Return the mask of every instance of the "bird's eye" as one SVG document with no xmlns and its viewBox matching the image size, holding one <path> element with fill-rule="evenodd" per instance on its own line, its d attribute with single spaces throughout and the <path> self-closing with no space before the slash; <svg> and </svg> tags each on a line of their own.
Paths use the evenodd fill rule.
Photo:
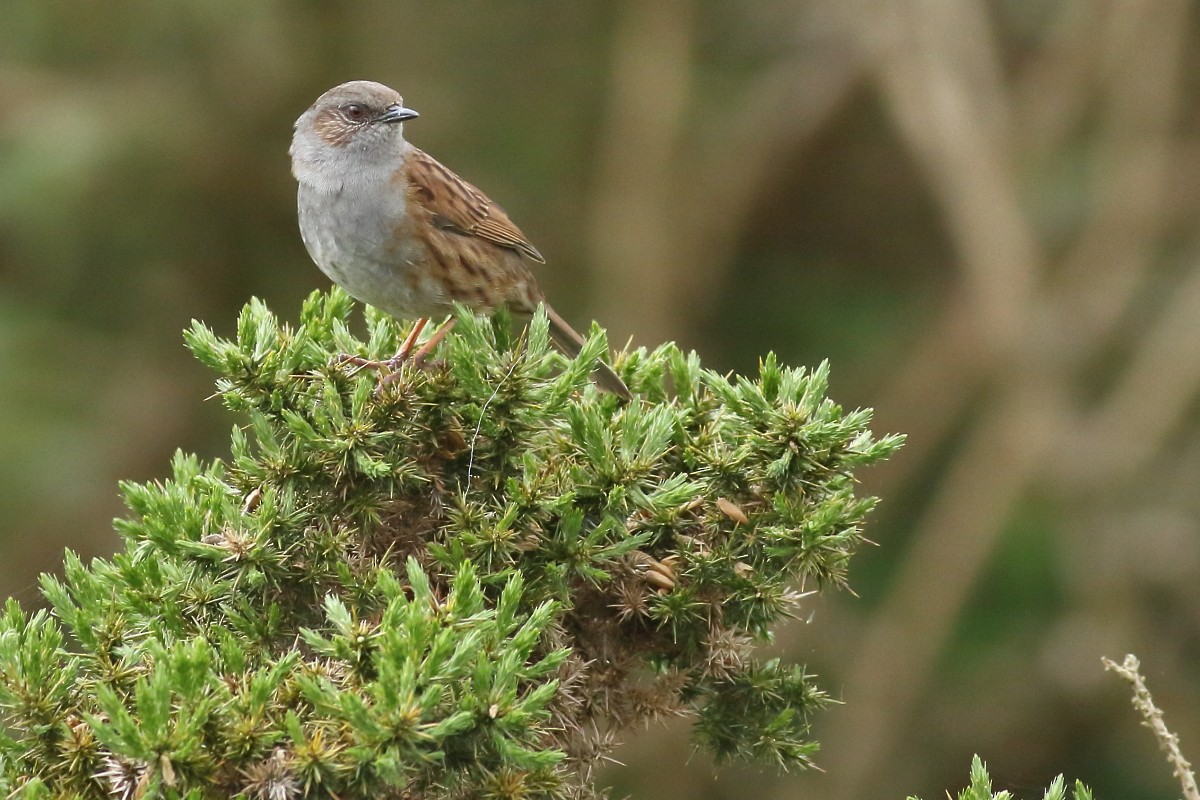
<svg viewBox="0 0 1200 800">
<path fill-rule="evenodd" d="M 342 111 L 348 120 L 356 122 L 363 121 L 368 116 L 368 112 L 364 106 L 357 104 L 349 104 L 342 107 Z"/>
</svg>

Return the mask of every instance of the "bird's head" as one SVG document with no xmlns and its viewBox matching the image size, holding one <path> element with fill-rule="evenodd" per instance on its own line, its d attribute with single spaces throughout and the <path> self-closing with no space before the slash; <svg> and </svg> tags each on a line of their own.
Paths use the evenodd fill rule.
<svg viewBox="0 0 1200 800">
<path fill-rule="evenodd" d="M 293 173 L 300 182 L 326 183 L 336 176 L 350 171 L 393 170 L 402 162 L 407 146 L 403 137 L 403 122 L 418 117 L 417 112 L 406 107 L 400 94 L 385 85 L 370 81 L 350 81 L 324 92 L 296 121 L 290 150 Z"/>
</svg>

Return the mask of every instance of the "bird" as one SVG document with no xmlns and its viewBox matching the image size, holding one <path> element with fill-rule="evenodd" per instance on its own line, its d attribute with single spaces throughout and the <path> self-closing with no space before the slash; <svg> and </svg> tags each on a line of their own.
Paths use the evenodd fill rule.
<svg viewBox="0 0 1200 800">
<path fill-rule="evenodd" d="M 585 341 L 546 301 L 530 269 L 530 263 L 546 263 L 542 255 L 497 203 L 403 137 L 404 122 L 419 118 L 396 90 L 375 81 L 355 80 L 328 89 L 296 120 L 290 151 L 292 173 L 298 183 L 297 204 L 302 241 L 316 266 L 354 298 L 399 318 L 417 320 L 389 367 L 397 367 L 410 357 L 418 366 L 455 324 L 452 317 L 413 354 L 417 339 L 430 318 L 451 314 L 455 302 L 487 315 L 505 305 L 517 315 L 530 316 L 542 304 L 554 342 L 568 355 L 577 357 Z M 607 363 L 599 362 L 592 378 L 601 388 L 628 400 L 632 397 L 626 385 Z"/>
</svg>

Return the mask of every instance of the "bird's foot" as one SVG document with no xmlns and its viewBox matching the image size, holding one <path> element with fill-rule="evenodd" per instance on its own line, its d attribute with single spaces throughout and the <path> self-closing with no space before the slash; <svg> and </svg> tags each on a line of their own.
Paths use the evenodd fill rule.
<svg viewBox="0 0 1200 800">
<path fill-rule="evenodd" d="M 394 364 L 391 371 L 381 379 L 379 391 L 399 379 L 399 369 L 406 361 L 418 370 L 435 369 L 443 365 L 443 361 L 429 361 L 428 357 L 454 327 L 456 320 L 451 318 L 439 327 L 424 344 L 414 351 L 417 337 L 427 320 L 423 319 L 419 321 L 402 345 L 400 350 L 392 360 Z"/>
<path fill-rule="evenodd" d="M 343 353 L 333 357 L 329 363 L 333 367 L 351 366 L 350 374 L 355 374 L 363 369 L 374 370 L 386 373 L 393 371 L 399 366 L 395 359 L 375 360 L 349 354 Z"/>
<path fill-rule="evenodd" d="M 334 358 L 335 366 L 352 365 L 352 375 L 363 369 L 377 370 L 380 374 L 379 384 L 376 390 L 377 395 L 401 378 L 403 374 L 403 368 L 408 365 L 421 370 L 439 368 L 444 362 L 428 360 L 428 356 L 454 326 L 455 320 L 451 319 L 444 324 L 420 347 L 416 347 L 418 337 L 428 322 L 426 318 L 418 319 L 394 356 L 385 360 L 375 360 L 347 354 L 342 354 Z"/>
<path fill-rule="evenodd" d="M 425 317 L 416 321 L 395 355 L 385 360 L 376 360 L 348 354 L 341 354 L 333 358 L 332 364 L 339 367 L 350 365 L 352 375 L 364 369 L 376 370 L 380 373 L 379 385 L 376 390 L 377 394 L 397 380 L 405 363 L 410 361 L 419 368 L 423 367 L 426 348 L 422 348 L 414 354 L 414 349 L 418 338 L 428 321 Z"/>
</svg>

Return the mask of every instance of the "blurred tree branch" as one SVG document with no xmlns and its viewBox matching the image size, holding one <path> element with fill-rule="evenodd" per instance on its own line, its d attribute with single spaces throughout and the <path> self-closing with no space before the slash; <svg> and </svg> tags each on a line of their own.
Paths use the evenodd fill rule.
<svg viewBox="0 0 1200 800">
<path fill-rule="evenodd" d="M 591 256 L 600 284 L 631 287 L 630 291 L 601 294 L 597 313 L 614 332 L 637 330 L 645 340 L 685 339 L 698 311 L 715 303 L 723 272 L 731 262 L 749 214 L 765 188 L 778 177 L 774 168 L 781 156 L 797 147 L 834 113 L 861 75 L 859 61 L 841 49 L 814 52 L 798 47 L 732 93 L 718 97 L 698 96 L 692 25 L 694 10 L 688 0 L 658 3 L 623 3 L 619 25 L 612 44 L 613 62 L 608 104 L 595 171 L 589 241 Z M 819 28 L 836 43 L 842 16 L 818 5 L 806 5 L 795 29 Z"/>
<path fill-rule="evenodd" d="M 1067 491 L 1064 476 L 1084 474 L 1093 485 L 1126 466 L 1130 450 L 1144 460 L 1180 417 L 1200 378 L 1200 357 L 1180 357 L 1181 326 L 1200 313 L 1194 281 L 1167 307 L 1090 423 L 1070 437 L 1069 413 L 1086 379 L 1085 349 L 1104 342 L 1141 294 L 1143 276 L 1159 248 L 1165 179 L 1178 96 L 1186 4 L 1170 2 L 1108 8 L 1100 24 L 1107 34 L 1103 136 L 1092 158 L 1101 176 L 1090 218 L 1060 260 L 1048 262 L 1042 233 L 1031 221 L 1020 183 L 1025 168 L 1049 157 L 1046 152 L 1016 154 L 1016 131 L 1039 131 L 1037 121 L 1014 118 L 1015 112 L 1043 107 L 1029 102 L 1015 108 L 999 66 L 999 47 L 982 3 L 885 2 L 870 4 L 861 35 L 879 83 L 940 204 L 961 259 L 963 286 L 903 367 L 887 412 L 899 416 L 929 454 L 981 393 L 989 399 L 942 475 L 882 610 L 868 626 L 848 682 L 857 698 L 827 738 L 833 798 L 869 797 L 874 772 L 898 743 L 959 615 L 1011 514 L 1036 477 Z M 1078 37 L 1052 37 L 1029 80 L 1062 89 L 1064 114 L 1034 140 L 1055 148 L 1079 110 L 1088 72 L 1080 67 Z M 1087 441 L 1105 452 L 1081 454 L 1078 444 Z M 941 401 L 927 405 L 928 387 L 936 386 Z M 908 473 L 927 468 L 918 458 L 908 460 Z M 1164 387 L 1160 376 L 1167 367 L 1178 376 Z"/>
</svg>

